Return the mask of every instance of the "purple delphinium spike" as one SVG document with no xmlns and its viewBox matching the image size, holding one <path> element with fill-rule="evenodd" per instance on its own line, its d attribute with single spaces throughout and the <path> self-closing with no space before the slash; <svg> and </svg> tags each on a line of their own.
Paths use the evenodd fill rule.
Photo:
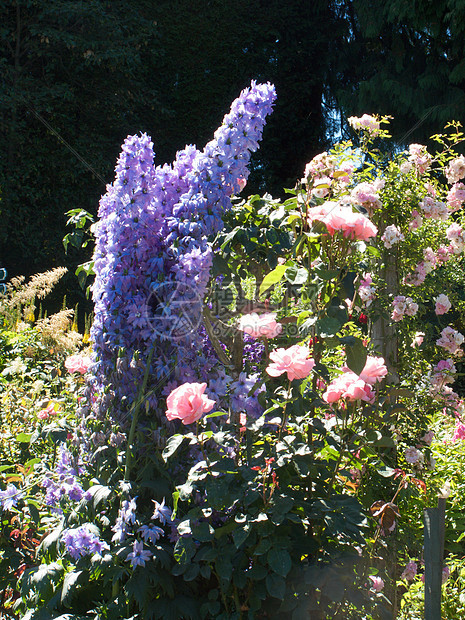
<svg viewBox="0 0 465 620">
<path fill-rule="evenodd" d="M 127 137 L 116 167 L 116 179 L 100 202 L 94 259 L 95 279 L 93 293 L 95 319 L 91 332 L 94 351 L 94 362 L 88 391 L 92 404 L 93 414 L 100 418 L 110 417 L 124 425 L 127 421 L 144 375 L 147 359 L 152 349 L 153 354 L 147 389 L 150 406 L 156 409 L 160 379 L 166 381 L 175 364 L 182 359 L 184 367 L 174 377 L 180 380 L 202 367 L 197 355 L 202 346 L 199 331 L 203 299 L 210 275 L 212 252 L 208 238 L 222 228 L 222 215 L 230 206 L 230 196 L 240 189 L 238 179 L 247 179 L 250 153 L 258 148 L 266 117 L 272 110 L 275 94 L 273 85 L 252 83 L 233 103 L 222 124 L 201 153 L 192 145 L 179 152 L 173 164 L 155 167 L 152 141 L 146 134 Z"/>
</svg>

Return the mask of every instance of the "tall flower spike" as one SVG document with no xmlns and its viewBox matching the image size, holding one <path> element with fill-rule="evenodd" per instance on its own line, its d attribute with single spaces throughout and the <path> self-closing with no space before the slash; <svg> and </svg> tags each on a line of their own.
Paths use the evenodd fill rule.
<svg viewBox="0 0 465 620">
<path fill-rule="evenodd" d="M 153 360 L 147 389 L 151 406 L 157 406 L 157 382 L 172 371 L 177 359 L 181 359 L 192 368 L 199 348 L 194 334 L 201 321 L 201 303 L 207 286 L 213 253 L 208 238 L 222 228 L 222 215 L 230 206 L 230 196 L 240 190 L 239 180 L 247 179 L 250 153 L 258 148 L 266 118 L 276 98 L 273 85 L 252 83 L 233 103 L 222 124 L 201 153 L 192 145 L 179 152 L 171 165 L 154 166 L 153 145 L 148 135 L 130 136 L 125 140 L 117 163 L 115 180 L 100 201 L 99 221 L 96 227 L 96 247 L 94 257 L 95 281 L 93 287 L 95 318 L 91 331 L 94 353 L 92 371 L 88 389 L 94 415 L 100 418 L 109 417 L 125 422 L 142 381 L 150 350 Z"/>
</svg>

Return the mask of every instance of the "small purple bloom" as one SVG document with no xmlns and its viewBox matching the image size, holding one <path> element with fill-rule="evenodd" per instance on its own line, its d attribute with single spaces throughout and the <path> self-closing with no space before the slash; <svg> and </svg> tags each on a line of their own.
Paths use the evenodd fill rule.
<svg viewBox="0 0 465 620">
<path fill-rule="evenodd" d="M 87 555 L 96 554 L 101 555 L 102 551 L 110 549 L 108 544 L 100 539 L 97 534 L 97 529 L 89 523 L 85 523 L 77 528 L 66 529 L 62 534 L 61 539 L 65 546 L 68 554 L 75 560 Z"/>
<path fill-rule="evenodd" d="M 157 526 L 151 526 L 143 525 L 137 530 L 141 535 L 145 543 L 149 542 L 153 543 L 157 542 L 160 537 L 164 535 L 164 530 Z"/>
<path fill-rule="evenodd" d="M 165 499 L 164 497 L 161 504 L 156 501 L 152 500 L 155 505 L 155 510 L 152 516 L 152 519 L 158 519 L 161 523 L 163 525 L 172 521 L 172 513 L 171 509 L 167 506 L 165 506 Z"/>
<path fill-rule="evenodd" d="M 134 541 L 133 551 L 128 554 L 126 561 L 130 561 L 133 569 L 137 566 L 141 566 L 144 567 L 146 562 L 150 561 L 152 555 L 150 551 L 143 549 L 143 542 L 139 541 Z"/>
<path fill-rule="evenodd" d="M 3 510 L 7 511 L 16 506 L 18 501 L 24 497 L 24 493 L 18 489 L 14 484 L 8 484 L 8 485 L 5 491 L 0 491 L 0 506 Z"/>
</svg>

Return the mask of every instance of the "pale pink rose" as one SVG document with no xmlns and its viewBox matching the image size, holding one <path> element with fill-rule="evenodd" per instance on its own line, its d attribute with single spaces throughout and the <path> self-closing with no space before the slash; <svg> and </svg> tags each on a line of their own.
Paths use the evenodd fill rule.
<svg viewBox="0 0 465 620">
<path fill-rule="evenodd" d="M 430 446 L 433 440 L 435 435 L 434 431 L 430 430 L 426 432 L 420 439 L 421 442 L 429 446 Z"/>
<path fill-rule="evenodd" d="M 364 130 L 368 132 L 368 134 L 375 136 L 379 134 L 380 128 L 380 123 L 376 117 L 365 113 L 362 117 L 348 117 L 347 121 L 352 128 L 356 130 Z"/>
<path fill-rule="evenodd" d="M 308 212 L 308 218 L 310 223 L 316 220 L 324 223 L 328 231 L 329 235 L 333 236 L 338 232 L 342 232 L 344 237 L 359 240 L 366 240 L 377 235 L 377 228 L 367 217 L 360 213 L 353 213 L 351 206 L 342 206 L 333 201 L 329 201 L 323 205 L 311 208 Z"/>
<path fill-rule="evenodd" d="M 420 464 L 423 462 L 424 458 L 423 454 L 420 451 L 413 447 L 409 447 L 405 450 L 404 457 L 405 455 L 405 460 L 410 464 Z"/>
<path fill-rule="evenodd" d="M 461 355 L 461 346 L 465 339 L 463 335 L 452 327 L 448 326 L 441 331 L 441 337 L 436 341 L 436 345 L 444 348 L 452 355 Z"/>
<path fill-rule="evenodd" d="M 77 372 L 81 374 L 85 374 L 92 363 L 90 357 L 85 356 L 78 354 L 70 356 L 65 360 L 65 366 L 70 373 Z"/>
<path fill-rule="evenodd" d="M 448 298 L 446 294 L 442 294 L 435 298 L 435 311 L 436 315 L 442 315 L 448 312 L 451 308 L 451 303 Z"/>
<path fill-rule="evenodd" d="M 360 400 L 366 402 L 373 403 L 375 395 L 371 388 L 372 387 L 357 375 L 351 371 L 347 371 L 333 380 L 328 386 L 323 396 L 323 400 L 329 404 L 333 403 L 341 399 L 347 399 L 350 401 Z"/>
<path fill-rule="evenodd" d="M 460 156 L 450 161 L 448 166 L 444 171 L 446 175 L 448 182 L 452 184 L 457 182 L 465 176 L 465 158 L 462 154 Z"/>
<path fill-rule="evenodd" d="M 239 191 L 242 191 L 245 187 L 247 183 L 247 180 L 243 177 L 238 177 L 237 182 L 238 188 L 239 186 Z"/>
<path fill-rule="evenodd" d="M 413 345 L 417 347 L 421 346 L 422 342 L 423 343 L 425 335 L 425 333 L 421 332 L 416 332 L 414 336 Z"/>
<path fill-rule="evenodd" d="M 449 207 L 452 212 L 460 209 L 462 205 L 465 200 L 465 185 L 462 183 L 455 183 L 447 194 L 447 203 Z"/>
<path fill-rule="evenodd" d="M 378 576 L 374 576 L 370 575 L 369 578 L 370 579 L 372 583 L 371 585 L 371 589 L 378 593 L 381 592 L 384 587 L 384 582 L 382 578 Z"/>
<path fill-rule="evenodd" d="M 49 403 L 49 405 L 44 409 L 40 410 L 37 414 L 37 418 L 42 419 L 40 420 L 45 420 L 52 416 L 56 416 L 59 410 L 59 406 L 53 403 Z"/>
<path fill-rule="evenodd" d="M 270 353 L 271 364 L 266 368 L 266 372 L 273 377 L 277 377 L 285 373 L 290 381 L 297 379 L 302 379 L 308 376 L 316 363 L 313 359 L 307 359 L 311 352 L 306 345 L 294 345 L 287 349 L 280 348 Z"/>
<path fill-rule="evenodd" d="M 215 401 L 210 399 L 204 394 L 207 384 L 205 383 L 185 383 L 172 391 L 167 398 L 167 407 L 166 416 L 168 420 L 180 419 L 184 425 L 191 424 L 201 418 L 203 414 L 209 412 L 215 404 Z"/>
<path fill-rule="evenodd" d="M 401 575 L 401 579 L 405 579 L 408 581 L 412 581 L 416 575 L 418 567 L 417 568 L 417 563 L 413 561 L 409 561 L 411 562 L 408 562 L 404 570 Z"/>
<path fill-rule="evenodd" d="M 392 248 L 392 246 L 400 242 L 405 240 L 404 236 L 398 227 L 394 225 L 389 225 L 385 230 L 381 238 L 383 242 L 385 247 L 388 249 Z"/>
<path fill-rule="evenodd" d="M 387 368 L 385 364 L 384 358 L 380 357 L 368 356 L 366 363 L 360 375 L 360 379 L 361 379 L 370 385 L 374 385 L 377 381 L 381 381 L 387 374 L 388 372 Z"/>
<path fill-rule="evenodd" d="M 273 338 L 279 335 L 282 331 L 282 325 L 276 322 L 276 313 L 267 313 L 260 315 L 256 313 L 251 313 L 241 317 L 238 324 L 238 329 L 248 334 L 254 338 L 258 338 L 262 337 L 269 338 Z"/>
</svg>

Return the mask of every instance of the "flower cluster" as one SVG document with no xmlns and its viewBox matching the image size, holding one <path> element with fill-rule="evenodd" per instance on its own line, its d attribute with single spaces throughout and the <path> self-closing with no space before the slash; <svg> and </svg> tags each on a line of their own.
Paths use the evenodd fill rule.
<svg viewBox="0 0 465 620">
<path fill-rule="evenodd" d="M 447 195 L 447 203 L 450 210 L 452 212 L 456 211 L 461 208 L 463 203 L 465 200 L 465 185 L 462 183 L 457 183 L 452 186 Z"/>
<path fill-rule="evenodd" d="M 400 296 L 396 296 L 392 302 L 392 311 L 391 318 L 394 322 L 398 322 L 402 320 L 406 314 L 408 316 L 413 316 L 417 313 L 418 309 L 418 304 L 413 301 L 410 297 Z"/>
<path fill-rule="evenodd" d="M 364 305 L 365 308 L 368 308 L 376 297 L 376 287 L 372 285 L 373 281 L 371 274 L 365 273 L 362 280 L 360 282 L 358 290 L 358 294 L 360 299 Z"/>
<path fill-rule="evenodd" d="M 348 117 L 347 121 L 351 127 L 355 130 L 361 130 L 365 131 L 372 136 L 376 136 L 380 130 L 380 122 L 375 116 L 364 114 L 360 117 Z"/>
<path fill-rule="evenodd" d="M 342 400 L 355 401 L 360 400 L 366 402 L 373 403 L 375 398 L 375 393 L 372 388 L 375 383 L 380 381 L 386 376 L 388 372 L 383 359 L 369 355 L 362 371 L 359 376 L 347 367 L 342 368 L 343 374 L 333 380 L 328 386 L 323 396 L 323 400 L 330 404 Z"/>
<path fill-rule="evenodd" d="M 0 510 L 8 511 L 17 506 L 18 501 L 24 497 L 24 493 L 15 486 L 14 484 L 10 483 L 4 491 L 0 491 Z"/>
<path fill-rule="evenodd" d="M 75 561 L 83 557 L 89 555 L 97 554 L 101 556 L 104 550 L 109 550 L 109 545 L 98 537 L 98 529 L 90 523 L 86 523 L 76 528 L 66 529 L 61 536 L 61 540 L 65 547 L 67 552 Z"/>
<path fill-rule="evenodd" d="M 461 226 L 457 223 L 453 223 L 447 228 L 446 232 L 446 236 L 450 243 L 450 249 L 452 253 L 457 255 L 462 253 L 465 248 L 465 232 Z"/>
<path fill-rule="evenodd" d="M 82 466 L 76 463 L 69 450 L 61 446 L 58 450 L 58 456 L 56 465 L 54 471 L 51 476 L 44 478 L 42 485 L 46 489 L 45 502 L 48 505 L 54 507 L 59 503 L 61 499 L 68 499 L 72 501 L 89 500 L 91 496 L 89 492 L 85 492 L 78 477 L 84 472 Z"/>
<path fill-rule="evenodd" d="M 456 183 L 465 177 L 465 158 L 462 154 L 460 156 L 450 161 L 444 172 L 445 172 L 447 179 L 450 184 Z"/>
<path fill-rule="evenodd" d="M 463 351 L 461 347 L 465 339 L 463 335 L 452 327 L 448 326 L 441 331 L 441 337 L 436 341 L 436 345 L 445 349 L 452 355 L 461 356 L 463 355 Z"/>
<path fill-rule="evenodd" d="M 197 327 L 201 321 L 201 304 L 208 280 L 212 259 L 208 237 L 222 228 L 222 215 L 230 206 L 230 196 L 241 189 L 248 175 L 247 165 L 252 151 L 257 149 L 267 114 L 271 112 L 276 93 L 271 85 L 254 83 L 233 102 L 230 112 L 203 151 L 190 146 L 179 152 L 173 164 L 155 167 L 153 145 L 147 134 L 127 137 L 116 167 L 116 179 L 100 202 L 99 221 L 95 228 L 96 246 L 94 257 L 95 281 L 93 287 L 95 318 L 91 333 L 94 349 L 93 377 L 89 378 L 94 414 L 103 418 L 110 409 L 112 416 L 123 422 L 134 399 L 143 376 L 150 350 L 157 348 L 150 375 L 154 381 L 167 374 L 180 347 L 185 347 L 194 358 L 198 347 L 194 346 Z M 189 353 L 178 355 L 188 363 Z M 155 394 L 149 403 L 155 407 L 157 403 Z"/>
<path fill-rule="evenodd" d="M 423 145 L 417 144 L 409 144 L 409 154 L 408 161 L 414 166 L 416 170 L 419 174 L 423 174 L 428 169 L 431 164 L 432 159 L 431 155 L 427 151 L 427 147 Z"/>
<path fill-rule="evenodd" d="M 401 231 L 397 226 L 393 225 L 386 226 L 386 228 L 381 238 L 384 244 L 385 248 L 390 249 L 394 245 L 405 239 Z"/>
<path fill-rule="evenodd" d="M 381 179 L 378 179 L 372 183 L 363 182 L 355 186 L 352 190 L 350 196 L 353 204 L 362 206 L 370 214 L 375 210 L 381 208 L 382 204 L 379 196 L 379 192 L 384 186 L 385 182 Z"/>
</svg>

